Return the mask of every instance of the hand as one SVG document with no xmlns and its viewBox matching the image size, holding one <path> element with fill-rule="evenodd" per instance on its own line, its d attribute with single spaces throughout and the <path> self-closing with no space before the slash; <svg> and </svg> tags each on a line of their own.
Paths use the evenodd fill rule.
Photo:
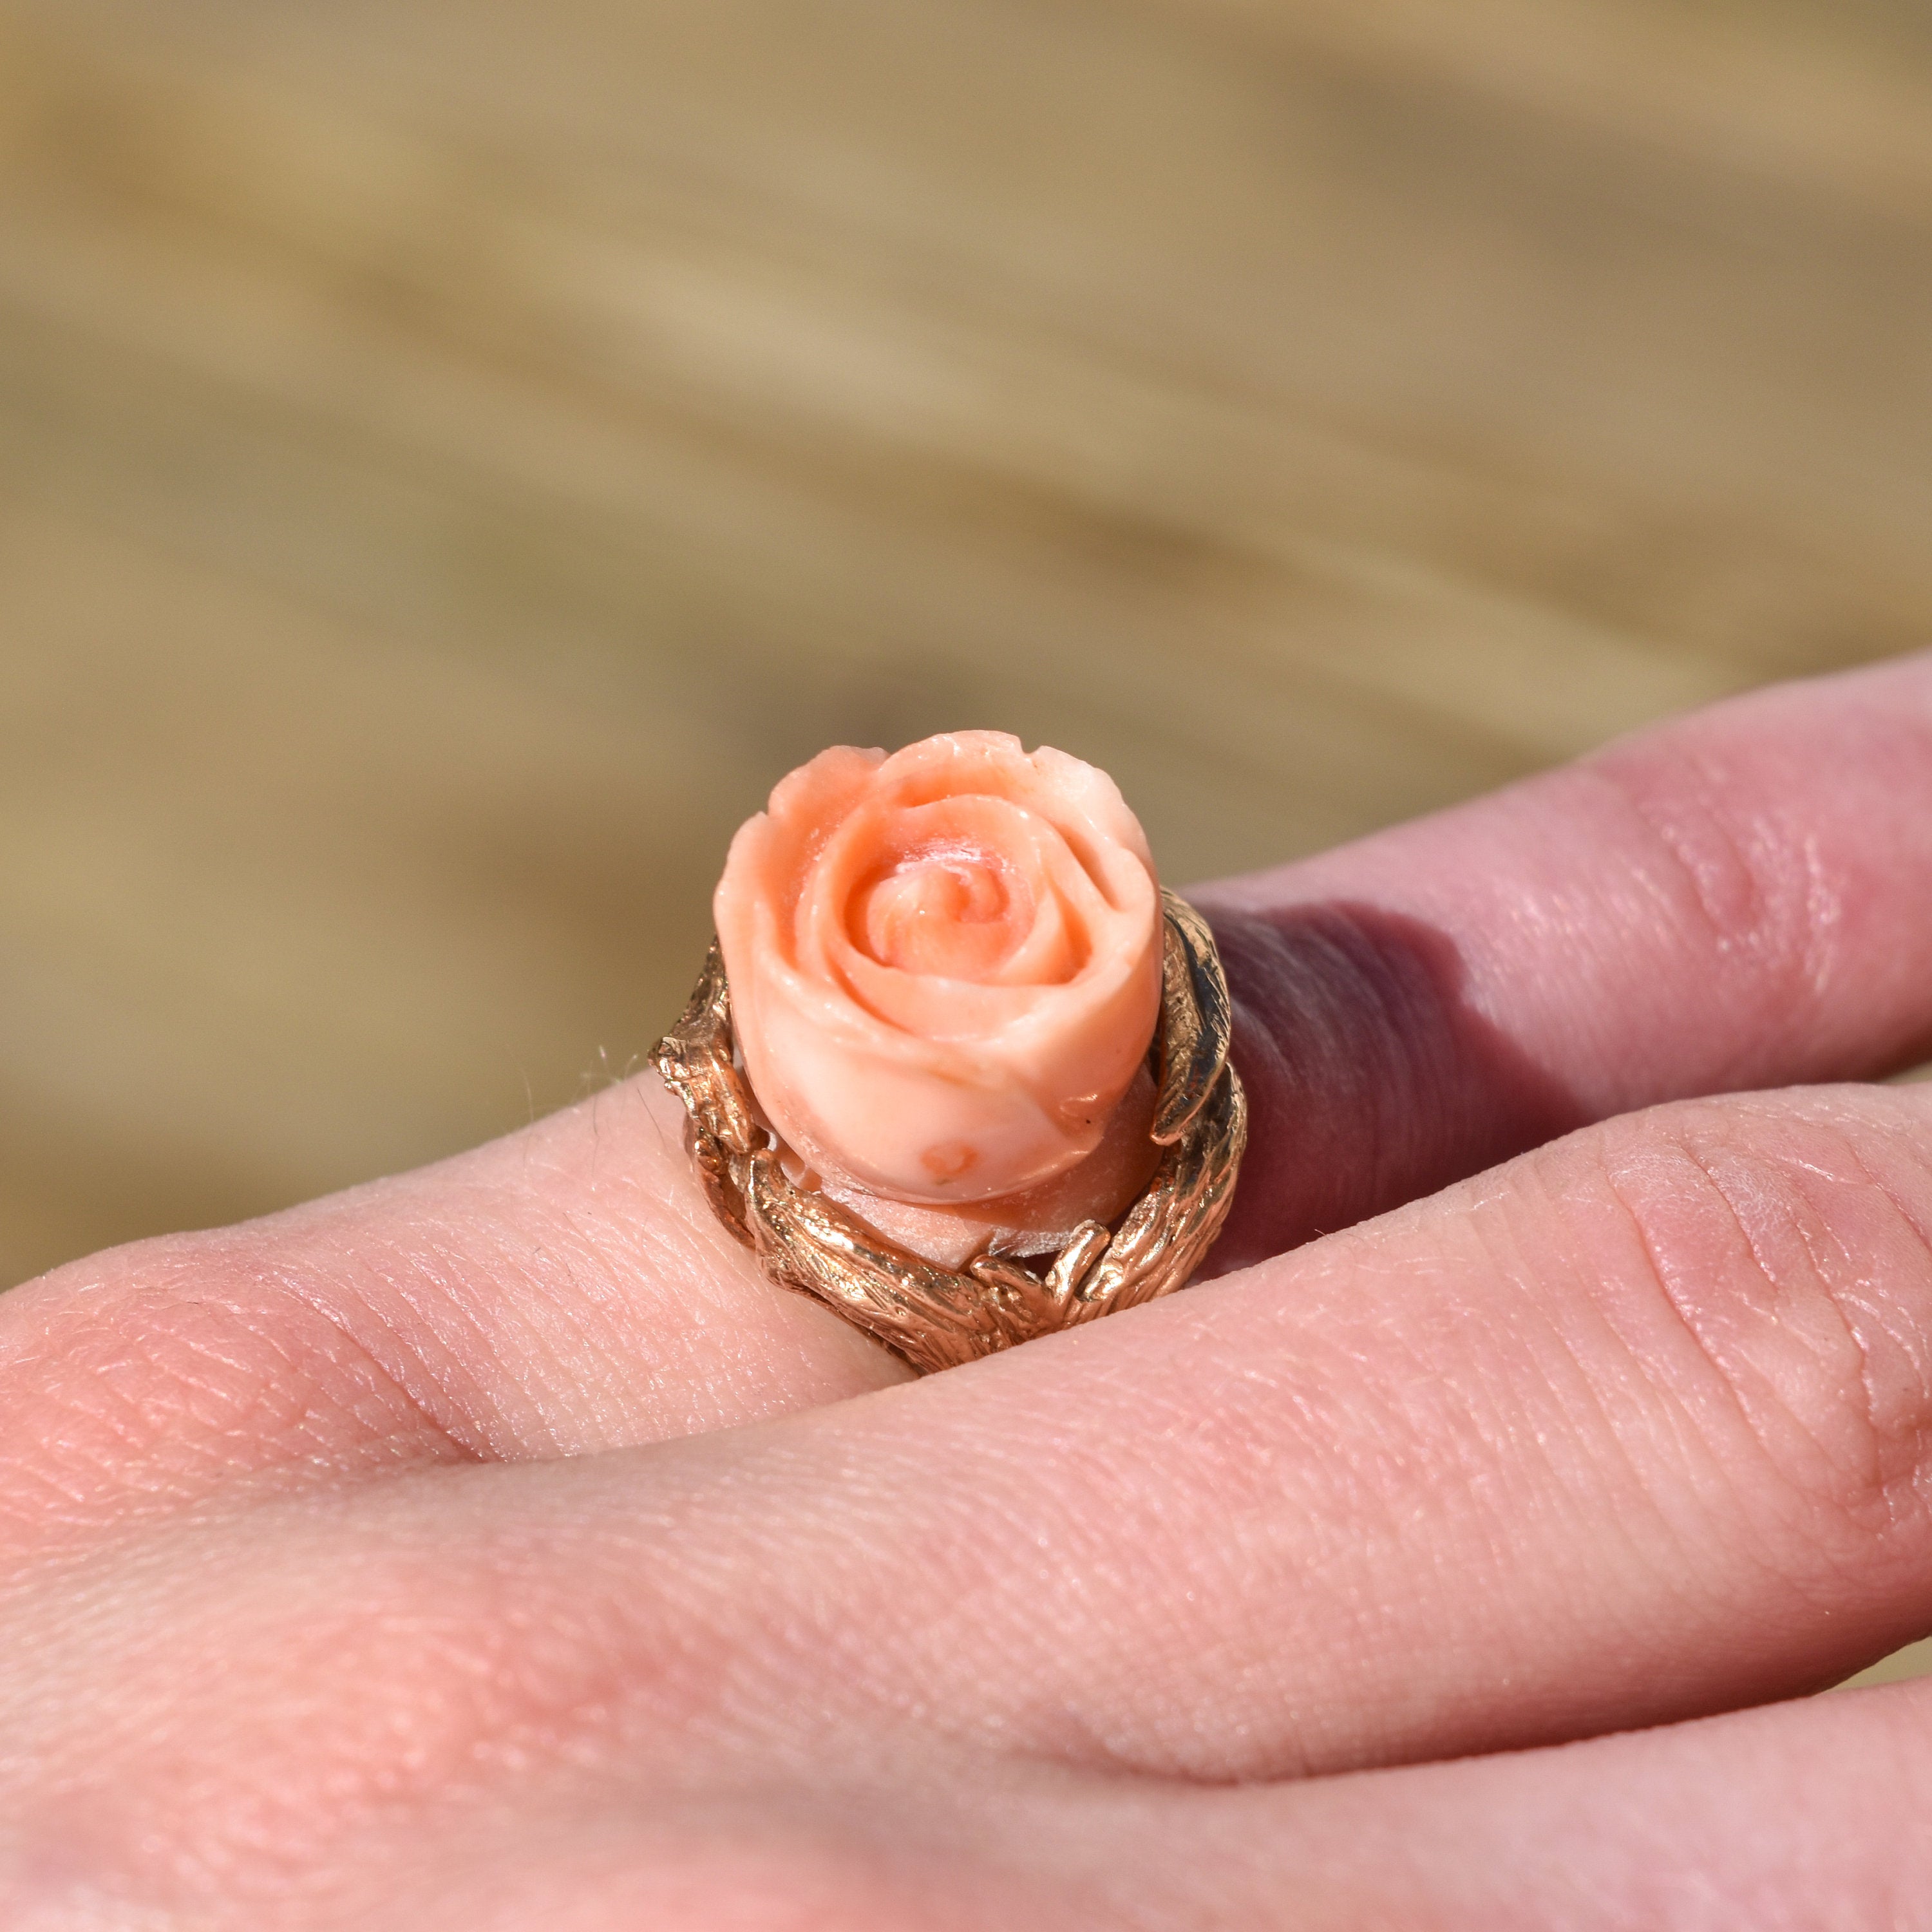
<svg viewBox="0 0 1932 1932">
<path fill-rule="evenodd" d="M 832 1314 L 771 1288 L 712 1222 L 682 1160 L 674 1103 L 638 1081 L 463 1158 L 240 1228 L 146 1243 L 58 1271 L 0 1301 L 6 1608 L 0 1922 L 21 1927 L 718 1928 L 1898 1926 L 1932 1924 L 1932 1695 L 1911 1685 L 1687 1723 L 1821 1686 L 1932 1626 L 1932 1089 L 1800 1084 L 1876 1077 L 1932 1049 L 1932 658 L 1743 699 L 1491 799 L 1295 867 L 1194 894 L 1222 936 L 1256 1132 L 1217 1280 L 1165 1301 L 921 1382 Z"/>
</svg>

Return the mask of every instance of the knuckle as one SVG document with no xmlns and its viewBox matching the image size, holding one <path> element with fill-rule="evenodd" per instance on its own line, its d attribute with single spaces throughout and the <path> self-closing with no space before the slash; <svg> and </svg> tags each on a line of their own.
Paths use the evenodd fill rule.
<svg viewBox="0 0 1932 1932">
<path fill-rule="evenodd" d="M 1594 768 L 1636 824 L 1640 882 L 1701 956 L 1727 976 L 1748 980 L 1769 1004 L 1798 1015 L 1814 1005 L 1834 974 L 1844 916 L 1838 892 L 1813 830 L 1789 822 L 1758 788 L 1739 782 L 1714 748 L 1707 758 L 1690 754 L 1680 746 L 1670 752 L 1634 746 L 1602 759 Z"/>
<path fill-rule="evenodd" d="M 1816 1534 L 1868 1536 L 1912 1507 L 1924 1478 L 1932 1431 L 1932 1139 L 1923 1102 L 1892 1090 L 1842 1088 L 1682 1104 L 1641 1117 L 1605 1136 L 1602 1156 L 1610 1186 L 1636 1232 L 1648 1278 L 1688 1350 L 1676 1353 L 1671 1383 L 1725 1458 L 1748 1456 L 1772 1473 L 1772 1496 L 1808 1515 Z"/>
<path fill-rule="evenodd" d="M 0 1554 L 27 1559 L 124 1521 L 182 1506 L 226 1482 L 280 1469 L 309 1472 L 388 1467 L 406 1444 L 448 1449 L 394 1380 L 314 1296 L 306 1294 L 247 1243 L 222 1234 L 169 1237 L 98 1256 L 46 1278 L 9 1316 L 0 1339 L 0 1396 L 10 1420 L 0 1456 Z"/>
</svg>

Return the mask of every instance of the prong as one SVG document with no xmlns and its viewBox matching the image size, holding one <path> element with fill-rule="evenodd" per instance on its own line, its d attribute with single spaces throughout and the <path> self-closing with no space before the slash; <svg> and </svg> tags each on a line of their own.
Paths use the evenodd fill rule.
<svg viewBox="0 0 1932 1932">
<path fill-rule="evenodd" d="M 729 986 L 718 944 L 714 937 L 694 992 L 677 1025 L 658 1042 L 648 1058 L 693 1115 L 703 1118 L 714 1138 L 733 1155 L 747 1156 L 765 1145 L 747 1087 L 734 1063 Z"/>
<path fill-rule="evenodd" d="M 970 1277 L 1005 1298 L 1029 1331 L 1053 1324 L 1055 1306 L 1047 1285 L 1024 1266 L 1010 1257 L 988 1253 L 977 1257 L 968 1264 L 966 1272 Z"/>
<path fill-rule="evenodd" d="M 1081 1224 L 1047 1272 L 1045 1286 L 1055 1308 L 1062 1310 L 1076 1298 L 1087 1275 L 1109 1244 L 1112 1237 L 1108 1229 L 1100 1222 L 1089 1220 Z"/>
</svg>

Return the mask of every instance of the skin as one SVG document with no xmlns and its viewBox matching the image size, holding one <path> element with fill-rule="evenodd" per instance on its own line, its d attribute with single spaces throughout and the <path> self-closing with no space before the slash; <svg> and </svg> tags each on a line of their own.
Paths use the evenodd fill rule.
<svg viewBox="0 0 1932 1932">
<path fill-rule="evenodd" d="M 674 1103 L 638 1082 L 460 1159 L 240 1228 L 142 1244 L 61 1270 L 0 1301 L 0 1924 L 38 1928 L 1886 1928 L 1932 1925 L 1932 1685 L 1803 1697 L 1932 1625 L 1932 1088 L 1860 1085 L 1932 1053 L 1932 657 L 1723 706 L 1492 798 L 1286 870 L 1196 892 L 1223 938 L 1257 1132 L 1216 1280 L 1164 1302 L 919 1382 L 829 1312 L 771 1288 L 710 1220 L 678 1152 Z"/>
</svg>

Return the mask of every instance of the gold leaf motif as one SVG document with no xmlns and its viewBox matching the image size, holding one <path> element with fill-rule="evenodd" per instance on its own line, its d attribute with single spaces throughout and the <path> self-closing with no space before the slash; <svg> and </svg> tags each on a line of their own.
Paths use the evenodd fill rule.
<svg viewBox="0 0 1932 1932">
<path fill-rule="evenodd" d="M 1202 916 L 1178 895 L 1163 889 L 1164 922 L 1162 1019 L 1160 1036 L 1160 1088 L 1151 1138 L 1163 1147 L 1176 1142 L 1208 1100 L 1227 1057 L 1232 1035 L 1232 1010 L 1226 983 L 1211 932 Z"/>
</svg>

